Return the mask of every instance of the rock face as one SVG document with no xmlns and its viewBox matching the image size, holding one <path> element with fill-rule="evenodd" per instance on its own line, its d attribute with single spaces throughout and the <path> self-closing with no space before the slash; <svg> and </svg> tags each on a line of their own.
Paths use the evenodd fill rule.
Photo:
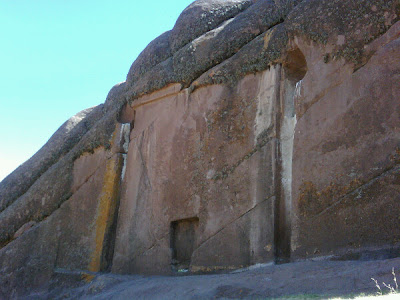
<svg viewBox="0 0 400 300">
<path fill-rule="evenodd" d="M 66 270 L 96 272 L 172 274 L 178 270 L 188 268 L 191 272 L 233 269 L 257 263 L 282 262 L 319 256 L 361 256 L 366 252 L 397 249 L 400 238 L 400 76 L 400 4 L 398 0 L 355 1 L 351 0 L 201 1 L 193 2 L 180 16 L 174 28 L 150 43 L 133 64 L 125 82 L 112 88 L 104 104 L 80 113 L 65 123 L 39 152 L 0 183 L 0 297 L 18 297 L 36 288 L 47 289 Z"/>
</svg>

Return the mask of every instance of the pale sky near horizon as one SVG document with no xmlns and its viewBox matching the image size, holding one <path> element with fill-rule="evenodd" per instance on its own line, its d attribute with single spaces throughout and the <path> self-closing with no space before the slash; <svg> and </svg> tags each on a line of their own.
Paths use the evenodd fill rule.
<svg viewBox="0 0 400 300">
<path fill-rule="evenodd" d="M 155 1 L 150 2 L 122 0 L 107 1 L 47 0 L 0 0 L 0 27 L 2 31 L 0 37 L 0 168 L 0 181 L 42 147 L 50 137 L 67 119 L 83 109 L 103 103 L 111 87 L 119 82 L 124 81 L 131 64 L 148 43 L 165 31 L 172 29 L 179 15 L 193 0 Z"/>
</svg>

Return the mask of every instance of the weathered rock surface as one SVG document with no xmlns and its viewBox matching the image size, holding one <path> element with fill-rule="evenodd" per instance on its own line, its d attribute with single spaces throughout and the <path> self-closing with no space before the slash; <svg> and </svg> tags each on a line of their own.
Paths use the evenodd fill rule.
<svg viewBox="0 0 400 300">
<path fill-rule="evenodd" d="M 260 74 L 247 76 L 235 87 L 215 85 L 210 88 L 199 89 L 190 94 L 187 89 L 177 93 L 181 89 L 172 87 L 134 101 L 140 106 L 136 108 L 135 126 L 131 133 L 131 142 L 128 150 L 126 179 L 127 187 L 121 198 L 113 271 L 125 273 L 140 272 L 169 272 L 171 262 L 170 239 L 171 221 L 191 219 L 196 227 L 192 261 L 193 268 L 204 269 L 232 268 L 273 259 L 273 209 L 274 197 L 273 158 L 271 153 L 275 143 L 274 132 L 273 109 L 266 111 L 259 110 L 268 100 L 263 97 L 273 93 L 277 71 L 273 69 Z M 255 122 L 256 116 L 261 113 L 266 114 L 259 122 Z"/>
<path fill-rule="evenodd" d="M 302 100 L 299 106 L 300 111 L 295 134 L 293 168 L 293 190 L 295 213 L 298 217 L 292 246 L 295 256 L 303 257 L 307 254 L 326 254 L 337 253 L 339 249 L 357 248 L 372 245 L 396 244 L 400 239 L 400 220 L 398 216 L 400 201 L 399 185 L 400 113 L 399 107 L 400 89 L 397 83 L 400 69 L 400 25 L 398 22 L 387 35 L 394 35 L 390 38 L 384 36 L 374 42 L 382 44 L 364 66 L 355 72 L 342 64 L 326 64 L 316 59 L 309 69 L 302 82 Z M 317 48 L 303 45 L 302 49 L 306 56 L 322 57 Z M 320 84 L 315 89 L 315 79 L 324 74 L 324 80 L 319 79 Z"/>
<path fill-rule="evenodd" d="M 75 137 L 74 141 L 78 140 L 75 145 L 65 144 L 66 150 L 60 142 L 59 146 L 63 149 L 43 148 L 43 156 L 47 156 L 58 150 L 59 152 L 63 151 L 67 152 L 62 156 L 51 166 L 31 185 L 28 190 L 4 209 L 0 214 L 0 244 L 8 243 L 15 232 L 26 223 L 32 221 L 40 221 L 44 219 L 57 209 L 62 203 L 71 197 L 72 191 L 73 174 L 72 173 L 74 162 L 80 155 L 86 152 L 92 152 L 97 148 L 103 145 L 108 148 L 110 147 L 110 139 L 116 125 L 115 116 L 117 112 L 113 111 L 106 113 L 102 113 L 102 108 L 100 105 L 99 109 L 102 116 L 85 135 L 78 139 L 80 137 Z M 21 178 L 25 173 L 16 172 L 22 176 L 16 176 L 16 181 L 7 181 L 12 183 L 17 184 Z M 36 156 L 31 159 L 36 163 Z M 67 139 L 67 142 L 72 141 Z"/>
<path fill-rule="evenodd" d="M 127 77 L 127 81 L 133 84 L 145 73 L 174 54 L 180 49 L 200 36 L 216 28 L 223 22 L 233 17 L 253 4 L 254 0 L 217 0 L 207 1 L 195 1 L 182 12 L 173 29 L 164 33 L 150 43 L 143 51 L 132 65 Z"/>
<path fill-rule="evenodd" d="M 18 168 L 12 173 L 0 182 L 0 211 L 2 211 L 9 205 L 28 190 L 35 181 L 65 154 L 79 141 L 82 137 L 102 116 L 101 110 L 101 106 L 87 109 L 77 114 L 64 123 L 42 148 L 30 159 Z"/>
<path fill-rule="evenodd" d="M 194 272 L 233 269 L 257 263 L 294 260 L 320 256 L 362 257 L 369 251 L 395 256 L 400 240 L 400 165 L 400 90 L 399 86 L 400 50 L 400 0 L 394 0 L 280 0 L 252 0 L 206 1 L 193 2 L 181 15 L 174 28 L 153 41 L 139 56 L 129 71 L 126 82 L 118 84 L 111 89 L 104 104 L 80 113 L 65 123 L 39 152 L 0 183 L 0 297 L 18 297 L 36 288 L 49 289 L 55 273 L 79 270 L 97 272 L 173 274 L 178 269 L 189 269 Z M 93 277 L 87 272 L 86 281 Z"/>
<path fill-rule="evenodd" d="M 63 202 L 50 203 L 46 206 L 35 198 L 26 204 L 20 200 L 23 205 L 32 205 L 29 209 L 19 211 L 20 215 L 11 216 L 2 214 L 2 228 L 8 232 L 14 232 L 10 228 L 24 218 L 29 220 L 46 211 L 49 215 L 42 220 L 38 218 L 37 223 L 29 222 L 21 227 L 14 236 L 14 240 L 1 249 L 0 264 L 1 281 L 0 296 L 5 297 L 9 295 L 16 297 L 30 291 L 31 287 L 39 286 L 48 287 L 50 279 L 55 269 L 63 268 L 71 270 L 89 270 L 94 271 L 107 270 L 110 265 L 110 253 L 103 250 L 104 245 L 112 245 L 114 237 L 111 228 L 115 226 L 121 171 L 124 159 L 119 142 L 121 133 L 121 125 L 117 125 L 110 150 L 100 147 L 95 150 L 93 154 L 84 154 L 71 163 L 67 171 L 71 173 L 68 185 L 63 191 L 69 193 L 70 197 Z M 56 174 L 51 173 L 54 178 L 62 182 L 62 178 Z M 12 225 L 3 226 L 7 222 Z"/>
<path fill-rule="evenodd" d="M 36 299 L 74 299 L 79 298 L 94 299 L 201 299 L 330 299 L 339 297 L 345 299 L 364 299 L 363 294 L 369 299 L 377 295 L 378 290 L 371 278 L 375 278 L 384 292 L 388 292 L 383 283 L 393 285 L 392 267 L 397 272 L 400 267 L 400 260 L 399 258 L 379 261 L 308 261 L 277 265 L 259 266 L 223 274 L 178 276 L 153 276 L 102 274 L 97 274 L 92 282 L 75 288 L 54 285 L 54 287 L 50 292 L 35 294 Z M 379 297 L 376 299 L 399 299 L 397 294 Z M 77 277 L 80 273 L 64 273 L 57 276 Z"/>
</svg>

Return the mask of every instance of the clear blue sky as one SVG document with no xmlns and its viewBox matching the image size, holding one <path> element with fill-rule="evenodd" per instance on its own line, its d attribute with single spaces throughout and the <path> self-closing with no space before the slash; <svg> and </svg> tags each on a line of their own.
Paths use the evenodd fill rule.
<svg viewBox="0 0 400 300">
<path fill-rule="evenodd" d="M 131 64 L 148 43 L 162 33 L 172 28 L 181 11 L 190 4 L 193 0 L 155 1 L 113 0 L 115 1 L 71 0 L 0 0 L 0 142 L 0 180 L 34 154 L 50 137 L 64 121 L 81 110 L 104 102 L 108 92 L 113 85 L 124 80 Z"/>
</svg>

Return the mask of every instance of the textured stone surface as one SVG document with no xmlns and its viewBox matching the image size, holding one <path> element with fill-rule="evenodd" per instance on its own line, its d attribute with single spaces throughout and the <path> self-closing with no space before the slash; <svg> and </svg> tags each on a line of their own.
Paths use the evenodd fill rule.
<svg viewBox="0 0 400 300">
<path fill-rule="evenodd" d="M 149 71 L 158 64 L 170 57 L 185 45 L 207 32 L 216 28 L 224 21 L 233 17 L 253 4 L 254 0 L 220 0 L 202 1 L 195 1 L 184 10 L 179 17 L 173 29 L 164 33 L 150 43 L 142 52 L 132 65 L 127 76 L 127 81 L 134 85 L 140 76 Z"/>
<path fill-rule="evenodd" d="M 277 265 L 264 265 L 225 274 L 185 276 L 123 276 L 112 274 L 98 274 L 94 280 L 90 283 L 78 288 L 55 289 L 48 293 L 39 294 L 39 299 L 74 299 L 78 298 L 93 299 L 161 299 L 216 299 L 330 299 L 334 298 L 353 299 L 356 295 L 358 299 L 376 299 L 377 289 L 371 278 L 375 278 L 384 291 L 388 290 L 383 286 L 382 282 L 393 285 L 392 267 L 397 274 L 400 267 L 400 258 L 380 261 L 311 261 Z M 377 297 L 377 299 L 391 300 L 398 299 L 398 294 Z M 359 294 L 364 294 L 370 297 L 358 297 Z M 70 273 L 70 277 L 76 275 Z"/>
<path fill-rule="evenodd" d="M 213 0 L 211 1 L 201 0 L 199 1 L 195 1 L 184 10 L 179 17 L 170 35 L 172 53 L 175 52 L 196 38 L 209 31 L 216 28 L 223 22 L 235 16 L 242 11 L 246 9 L 256 1 L 252 0 Z"/>
<path fill-rule="evenodd" d="M 313 47 L 303 44 L 301 48 L 307 59 L 313 61 L 301 85 L 302 97 L 299 107 L 301 117 L 296 125 L 294 153 L 293 185 L 295 212 L 297 222 L 292 247 L 296 256 L 331 254 L 348 248 L 355 249 L 373 245 L 395 244 L 400 241 L 399 222 L 400 202 L 399 152 L 400 146 L 400 88 L 398 84 L 400 53 L 400 23 L 395 25 L 389 33 L 390 39 L 385 36 L 375 42 L 382 45 L 370 58 L 368 62 L 354 73 L 343 61 L 339 63 L 324 63 L 323 58 L 323 48 Z M 315 85 L 317 79 L 319 84 Z"/>
<path fill-rule="evenodd" d="M 57 248 L 57 237 L 58 233 L 56 219 L 61 216 L 57 211 L 51 217 L 38 224 L 11 243 L 0 249 L 0 297 L 6 299 L 10 298 L 15 299 L 24 294 L 32 292 L 33 288 L 41 286 L 47 289 L 48 283 L 53 273 L 56 260 Z"/>
<path fill-rule="evenodd" d="M 281 23 L 286 16 L 296 6 L 299 1 L 292 0 L 280 1 L 262 0 L 264 1 L 257 1 L 235 17 L 227 20 L 211 30 L 203 34 L 186 44 L 174 53 L 168 59 L 162 60 L 156 65 L 143 71 L 141 76 L 135 81 L 134 76 L 128 74 L 127 81 L 129 87 L 126 92 L 125 97 L 128 101 L 132 101 L 144 94 L 152 92 L 162 88 L 172 83 L 181 83 L 187 87 L 198 77 L 205 72 L 216 65 L 221 63 L 236 53 L 245 45 L 262 33 L 277 24 Z M 153 46 L 145 50 L 144 56 L 152 57 L 150 53 L 154 50 L 158 49 L 158 39 Z M 251 72 L 250 68 L 247 72 L 242 72 L 241 77 Z M 132 67 L 130 73 L 135 73 L 136 68 Z M 264 64 L 264 70 L 269 65 Z M 243 3 L 251 3 L 244 0 Z M 238 6 L 235 3 L 233 7 Z M 208 3 L 215 3 L 211 1 Z M 240 7 L 246 7 L 246 5 Z"/>
<path fill-rule="evenodd" d="M 53 275 L 54 270 L 60 268 L 70 270 L 85 270 L 96 271 L 105 270 L 110 266 L 113 248 L 113 236 L 110 230 L 114 224 L 118 207 L 119 184 L 123 160 L 123 154 L 106 150 L 102 146 L 91 154 L 85 153 L 72 164 L 73 179 L 71 196 L 46 218 L 39 223 L 29 222 L 23 225 L 14 235 L 14 240 L 0 250 L 0 285 L 4 294 L 17 297 L 29 291 L 34 287 L 48 288 L 50 279 Z M 112 144 L 118 144 L 120 139 L 120 132 L 116 132 Z M 118 125 L 115 131 L 120 131 L 122 125 Z M 110 149 L 120 149 L 118 146 Z M 31 209 L 31 213 L 35 210 Z M 14 223 L 18 222 L 14 219 Z"/>
<path fill-rule="evenodd" d="M 245 75 L 251 73 L 259 72 L 268 68 L 268 66 L 284 61 L 286 54 L 288 39 L 287 32 L 285 24 L 278 24 L 257 37 L 244 46 L 234 55 L 204 73 L 191 84 L 191 89 L 196 89 L 200 87 L 215 84 L 222 84 L 227 83 L 234 84 Z"/>
<path fill-rule="evenodd" d="M 288 17 L 286 22 L 291 36 L 306 37 L 314 42 L 333 46 L 334 51 L 326 53 L 325 60 L 328 61 L 332 59 L 344 58 L 358 67 L 364 63 L 369 58 L 364 52 L 364 46 L 387 31 L 400 17 L 400 2 L 397 0 L 370 0 L 362 2 L 355 0 L 336 0 L 332 1 L 328 0 L 309 0 L 303 1 L 294 9 Z"/>
<path fill-rule="evenodd" d="M 18 198 L 10 205 L 0 213 L 0 222 L 2 225 L 0 228 L 0 245 L 8 243 L 11 239 L 14 233 L 24 224 L 30 221 L 40 221 L 49 216 L 53 212 L 65 201 L 70 198 L 72 194 L 73 174 L 73 168 L 74 160 L 82 154 L 86 152 L 92 152 L 97 148 L 104 145 L 108 148 L 111 147 L 111 138 L 116 125 L 115 118 L 116 114 L 115 110 L 104 114 L 96 123 L 72 148 L 69 152 L 64 155 L 38 178 L 27 191 Z M 18 185 L 18 179 L 15 179 L 14 184 Z"/>
<path fill-rule="evenodd" d="M 65 154 L 69 152 L 72 148 L 82 137 L 102 116 L 102 105 L 84 110 L 72 117 L 67 121 L 56 131 L 45 145 L 31 158 L 15 170 L 15 171 L 0 182 L 0 213 L 9 205 L 28 190 L 36 180 L 54 164 Z"/>
<path fill-rule="evenodd" d="M 125 273 L 138 272 L 169 272 L 171 263 L 170 238 L 171 222 L 196 217 L 199 221 L 191 265 L 195 269 L 207 269 L 232 268 L 273 259 L 273 207 L 274 199 L 272 166 L 274 152 L 273 131 L 273 109 L 262 112 L 263 106 L 271 105 L 275 98 L 263 99 L 274 84 L 277 70 L 273 69 L 262 74 L 245 77 L 236 87 L 214 86 L 197 90 L 191 94 L 184 90 L 136 108 L 135 126 L 131 134 L 131 141 L 127 157 L 126 190 L 122 196 L 119 217 L 113 271 Z M 260 113 L 266 114 L 265 118 L 255 118 Z"/>
</svg>

